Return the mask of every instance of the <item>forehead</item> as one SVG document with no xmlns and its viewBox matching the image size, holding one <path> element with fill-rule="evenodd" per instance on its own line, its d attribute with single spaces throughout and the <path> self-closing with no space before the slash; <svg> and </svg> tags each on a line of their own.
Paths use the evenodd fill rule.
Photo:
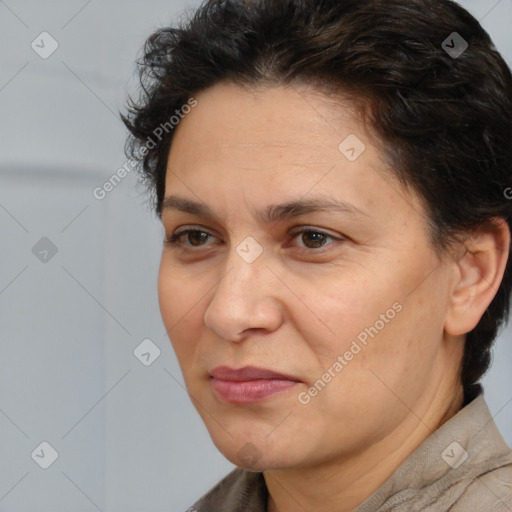
<svg viewBox="0 0 512 512">
<path fill-rule="evenodd" d="M 393 181 L 393 174 L 383 160 L 374 138 L 368 134 L 354 105 L 348 100 L 340 99 L 339 103 L 315 90 L 286 86 L 261 87 L 257 89 L 243 88 L 230 83 L 221 83 L 196 95 L 197 106 L 181 120 L 175 132 L 168 159 L 165 196 L 176 194 L 200 202 L 210 203 L 213 199 L 218 203 L 234 201 L 241 197 L 248 208 L 254 211 L 263 209 L 266 204 L 276 204 L 314 196 L 329 197 L 352 205 L 362 211 L 372 209 L 379 200 L 397 201 L 397 195 L 404 196 L 405 192 L 398 183 Z M 259 202 L 256 210 L 250 203 Z"/>
<path fill-rule="evenodd" d="M 196 95 L 198 104 L 180 123 L 175 133 L 170 155 L 177 158 L 186 152 L 187 159 L 204 158 L 210 149 L 215 148 L 215 158 L 225 157 L 229 161 L 241 156 L 247 169 L 257 168 L 257 163 L 274 157 L 301 165 L 320 162 L 333 164 L 340 159 L 339 145 L 349 134 L 358 134 L 360 139 L 369 140 L 350 101 L 341 99 L 338 103 L 313 89 L 295 86 L 279 86 L 252 88 L 244 88 L 224 81 Z M 187 138 L 186 143 L 181 144 L 183 138 Z"/>
</svg>

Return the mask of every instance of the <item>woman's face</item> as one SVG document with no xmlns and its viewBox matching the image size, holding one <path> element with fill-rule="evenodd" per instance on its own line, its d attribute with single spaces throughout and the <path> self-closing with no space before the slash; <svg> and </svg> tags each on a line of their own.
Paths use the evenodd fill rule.
<svg viewBox="0 0 512 512">
<path fill-rule="evenodd" d="M 305 467 L 356 454 L 365 448 L 414 429 L 433 429 L 426 419 L 440 389 L 455 383 L 461 351 L 444 336 L 444 324 L 454 279 L 453 266 L 440 262 L 429 241 L 425 211 L 418 199 L 401 189 L 347 102 L 336 107 L 313 89 L 276 87 L 249 91 L 225 82 L 196 95 L 197 104 L 177 127 L 168 161 L 163 215 L 166 237 L 182 233 L 174 245 L 164 244 L 159 277 L 159 297 L 162 316 L 181 367 L 189 393 L 216 446 L 233 463 L 252 470 Z"/>
</svg>

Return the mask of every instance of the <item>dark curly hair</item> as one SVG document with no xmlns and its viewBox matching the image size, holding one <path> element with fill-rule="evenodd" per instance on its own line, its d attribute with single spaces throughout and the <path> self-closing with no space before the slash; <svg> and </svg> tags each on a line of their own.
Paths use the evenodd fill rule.
<svg viewBox="0 0 512 512">
<path fill-rule="evenodd" d="M 313 85 L 327 93 L 340 92 L 354 99 L 382 143 L 384 153 L 403 187 L 413 190 L 421 197 L 428 212 L 432 242 L 439 251 L 445 250 L 456 237 L 501 217 L 511 226 L 512 201 L 506 197 L 512 186 L 512 78 L 510 70 L 477 19 L 451 0 L 212 0 L 203 2 L 198 10 L 178 27 L 160 28 L 145 42 L 143 58 L 138 62 L 142 90 L 138 101 L 128 98 L 127 115 L 121 116 L 130 133 L 126 146 L 126 154 L 135 161 L 151 192 L 156 213 L 160 216 L 165 186 L 165 170 L 173 133 L 172 118 L 179 120 L 193 95 L 222 81 L 228 81 L 243 86 L 302 83 Z M 467 334 L 461 377 L 466 392 L 473 389 L 490 365 L 492 344 L 509 313 L 512 272 L 509 258 L 503 280 L 493 300 L 473 331 Z M 449 52 L 451 48 L 464 50 L 463 41 L 469 46 L 460 55 Z"/>
</svg>

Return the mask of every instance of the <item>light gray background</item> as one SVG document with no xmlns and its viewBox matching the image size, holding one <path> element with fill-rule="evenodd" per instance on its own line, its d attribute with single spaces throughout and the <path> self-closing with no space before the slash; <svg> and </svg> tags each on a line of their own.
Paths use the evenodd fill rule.
<svg viewBox="0 0 512 512">
<path fill-rule="evenodd" d="M 0 369 L 0 509 L 11 512 L 68 511 L 150 512 L 184 510 L 233 467 L 217 452 L 183 388 L 183 381 L 159 314 L 156 285 L 162 233 L 132 173 L 100 202 L 92 192 L 126 162 L 122 151 L 126 133 L 116 113 L 124 106 L 127 90 L 135 90 L 134 61 L 145 38 L 157 27 L 174 22 L 187 4 L 179 0 L 47 0 L 0 0 L 0 319 L 1 346 Z M 499 337 L 494 365 L 484 382 L 489 403 L 504 437 L 512 444 L 511 329 Z M 462 2 L 483 24 L 508 62 L 512 64 L 512 0 L 469 0 Z M 134 349 L 148 337 L 162 352 L 152 365 L 144 366 L 133 354 Z M 43 440 L 53 445 L 59 456 L 45 471 L 30 456 Z M 46 30 L 60 45 L 48 59 L 42 59 L 30 46 Z M 59 251 L 44 264 L 33 254 L 32 247 L 43 237 L 49 238 Z"/>
</svg>

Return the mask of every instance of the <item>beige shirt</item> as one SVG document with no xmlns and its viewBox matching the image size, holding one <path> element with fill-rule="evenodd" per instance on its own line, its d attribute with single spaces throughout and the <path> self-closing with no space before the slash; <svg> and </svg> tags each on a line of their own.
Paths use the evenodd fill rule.
<svg viewBox="0 0 512 512">
<path fill-rule="evenodd" d="M 483 394 L 478 396 L 432 434 L 408 457 L 378 490 L 353 511 L 357 512 L 507 512 L 512 510 L 512 452 L 501 436 L 487 406 Z M 268 492 L 261 472 L 250 472 L 237 468 L 229 474 L 195 504 L 188 512 L 266 512 Z"/>
</svg>

